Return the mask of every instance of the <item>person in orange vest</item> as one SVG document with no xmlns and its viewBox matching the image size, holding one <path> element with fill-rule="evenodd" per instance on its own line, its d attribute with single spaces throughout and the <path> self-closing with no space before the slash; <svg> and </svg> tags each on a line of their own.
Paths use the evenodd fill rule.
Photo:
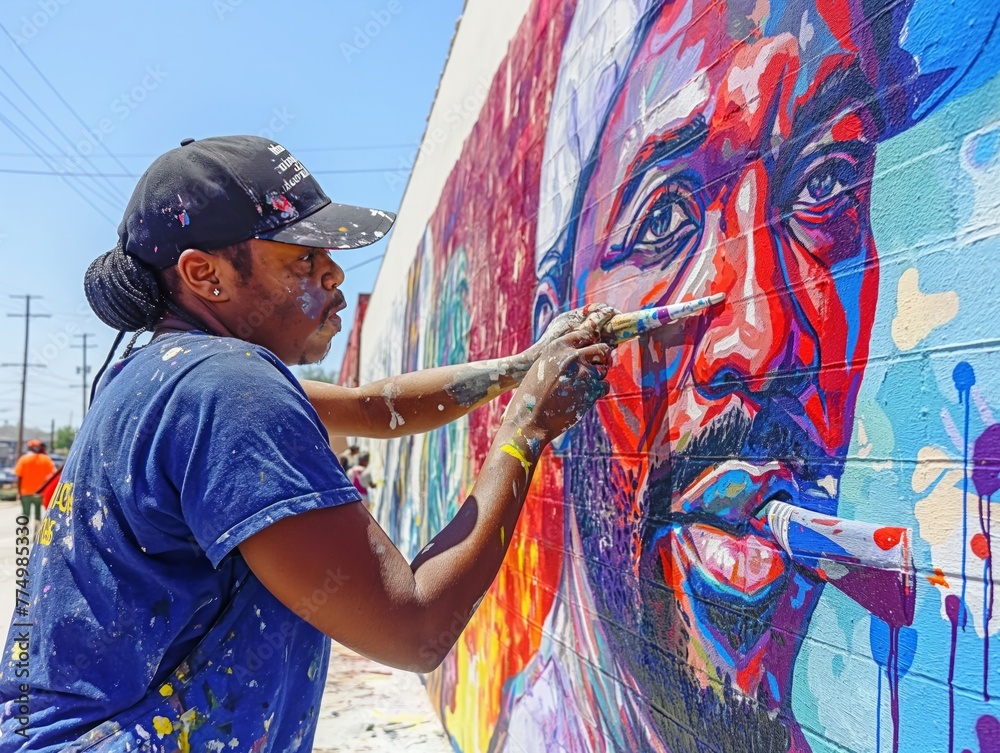
<svg viewBox="0 0 1000 753">
<path fill-rule="evenodd" d="M 30 519 L 32 507 L 34 511 L 35 530 L 40 525 L 41 517 L 42 489 L 49 478 L 56 470 L 54 462 L 46 453 L 46 447 L 39 439 L 31 439 L 26 444 L 27 452 L 18 459 L 14 471 L 18 479 L 17 485 L 19 498 L 21 502 L 24 517 Z"/>
</svg>

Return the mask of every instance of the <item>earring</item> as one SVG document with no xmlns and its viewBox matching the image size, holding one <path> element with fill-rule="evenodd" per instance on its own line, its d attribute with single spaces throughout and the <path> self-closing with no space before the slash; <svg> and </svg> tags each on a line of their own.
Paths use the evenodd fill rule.
<svg viewBox="0 0 1000 753">
<path fill-rule="evenodd" d="M 218 288 L 214 288 L 216 289 L 213 289 L 213 295 L 217 297 L 218 296 L 220 295 L 220 291 Z"/>
</svg>

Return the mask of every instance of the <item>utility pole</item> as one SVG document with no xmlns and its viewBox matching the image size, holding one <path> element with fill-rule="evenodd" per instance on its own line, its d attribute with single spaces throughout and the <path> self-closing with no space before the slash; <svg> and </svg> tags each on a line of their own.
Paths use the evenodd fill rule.
<svg viewBox="0 0 1000 753">
<path fill-rule="evenodd" d="M 19 364 L 7 363 L 1 365 L 5 367 L 18 366 L 22 368 L 22 375 L 19 420 L 18 426 L 17 447 L 14 454 L 18 456 L 23 452 L 24 430 L 24 419 L 26 399 L 27 371 L 29 366 L 44 367 L 44 364 L 29 364 L 28 359 L 29 346 L 30 324 L 32 318 L 47 318 L 52 315 L 46 314 L 31 313 L 31 299 L 39 299 L 43 296 L 36 296 L 30 295 L 11 295 L 10 297 L 18 299 L 25 299 L 25 314 L 8 314 L 9 317 L 25 318 L 25 330 L 23 362 Z"/>
<path fill-rule="evenodd" d="M 87 350 L 96 346 L 92 344 L 88 344 L 88 337 L 94 337 L 94 334 L 85 333 L 74 337 L 82 338 L 82 344 L 70 346 L 82 349 L 82 367 L 77 367 L 77 372 L 82 375 L 82 417 L 81 422 L 85 418 L 88 406 L 89 388 L 87 380 L 90 369 L 87 364 Z"/>
</svg>

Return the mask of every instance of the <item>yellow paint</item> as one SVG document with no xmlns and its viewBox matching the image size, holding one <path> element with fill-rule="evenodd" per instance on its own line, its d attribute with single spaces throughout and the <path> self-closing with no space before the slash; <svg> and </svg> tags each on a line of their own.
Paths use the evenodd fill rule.
<svg viewBox="0 0 1000 753">
<path fill-rule="evenodd" d="M 502 547 L 505 543 L 505 530 L 503 525 L 501 525 L 500 528 L 500 539 L 501 545 Z"/>
<path fill-rule="evenodd" d="M 161 738 L 172 733 L 173 729 L 173 725 L 170 719 L 162 716 L 154 716 L 152 722 L 154 728 L 160 738 Z"/>
<path fill-rule="evenodd" d="M 59 484 L 51 501 L 51 506 L 61 511 L 67 516 L 72 515 L 73 493 L 73 483 L 69 482 Z"/>
<path fill-rule="evenodd" d="M 162 686 L 159 690 L 161 696 L 166 697 L 173 695 L 173 688 L 169 683 Z"/>
<path fill-rule="evenodd" d="M 526 474 L 526 478 L 529 475 L 532 464 L 518 447 L 512 442 L 508 442 L 501 447 L 502 451 L 519 461 Z"/>
<path fill-rule="evenodd" d="M 919 288 L 919 274 L 917 268 L 909 268 L 903 272 L 899 279 L 897 287 L 897 312 L 891 324 L 891 335 L 898 348 L 904 351 L 913 349 L 935 329 L 949 322 L 957 315 L 959 308 L 959 296 L 953 291 L 925 294 Z"/>
<path fill-rule="evenodd" d="M 42 524 L 39 536 L 39 543 L 46 546 L 51 544 L 53 536 L 54 521 L 49 517 L 47 515 Z"/>
</svg>

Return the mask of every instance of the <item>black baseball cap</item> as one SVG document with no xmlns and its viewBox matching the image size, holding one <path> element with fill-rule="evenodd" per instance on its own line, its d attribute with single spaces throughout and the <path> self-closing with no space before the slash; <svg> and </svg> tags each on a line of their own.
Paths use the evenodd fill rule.
<svg viewBox="0 0 1000 753">
<path fill-rule="evenodd" d="M 160 270 L 175 265 L 185 248 L 212 250 L 256 238 L 320 248 L 351 249 L 366 246 L 384 237 L 395 220 L 394 213 L 331 202 L 309 171 L 280 144 L 258 136 L 230 136 L 183 140 L 180 146 L 158 157 L 142 175 L 132 195 L 118 231 L 123 251 Z"/>
</svg>

